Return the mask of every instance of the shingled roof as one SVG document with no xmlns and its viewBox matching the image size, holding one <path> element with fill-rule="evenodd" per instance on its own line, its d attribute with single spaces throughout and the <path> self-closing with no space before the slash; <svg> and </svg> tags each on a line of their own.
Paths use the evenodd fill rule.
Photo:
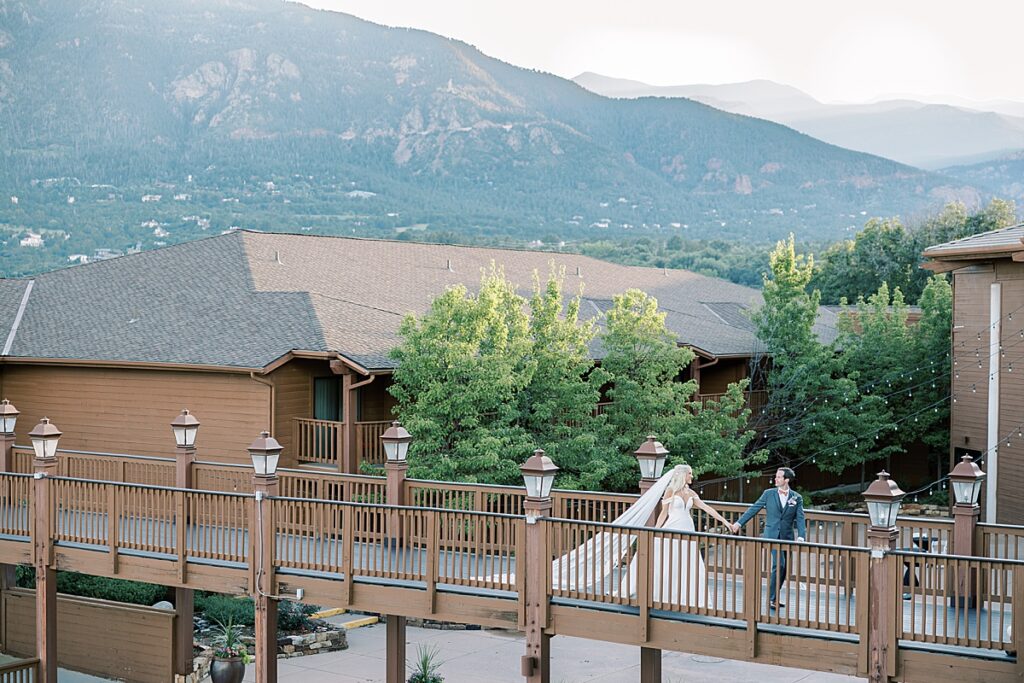
<svg viewBox="0 0 1024 683">
<path fill-rule="evenodd" d="M 945 243 L 929 247 L 924 252 L 924 257 L 942 260 L 987 257 L 1005 255 L 1024 251 L 1024 222 L 1013 226 L 973 235 Z"/>
<path fill-rule="evenodd" d="M 758 341 L 741 311 L 762 301 L 756 290 L 686 271 L 622 266 L 579 255 L 376 240 L 238 231 L 228 234 L 38 275 L 8 356 L 14 357 L 192 364 L 260 369 L 293 350 L 336 352 L 372 370 L 394 367 L 387 353 L 400 341 L 396 330 L 407 313 L 424 314 L 433 299 L 451 285 L 462 284 L 475 291 L 482 271 L 495 261 L 524 295 L 531 291 L 534 271 L 545 277 L 552 265 L 565 268 L 567 292 L 574 293 L 581 284 L 592 314 L 599 315 L 615 294 L 637 287 L 656 297 L 679 341 L 715 356 L 749 355 L 758 349 Z M 24 281 L 0 281 L 0 327 L 10 329 L 16 295 L 24 290 Z M 835 315 L 823 310 L 818 323 L 819 336 L 833 338 Z"/>
</svg>

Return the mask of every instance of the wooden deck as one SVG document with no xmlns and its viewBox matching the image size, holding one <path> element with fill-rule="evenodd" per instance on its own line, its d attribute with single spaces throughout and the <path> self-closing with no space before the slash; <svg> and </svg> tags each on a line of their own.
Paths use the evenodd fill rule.
<svg viewBox="0 0 1024 683">
<path fill-rule="evenodd" d="M 291 497 L 270 498 L 269 514 L 260 519 L 254 495 L 57 477 L 47 479 L 48 500 L 36 501 L 32 476 L 0 473 L 0 564 L 29 564 L 46 544 L 34 543 L 36 505 L 48 505 L 53 566 L 57 569 L 233 594 L 251 594 L 256 578 L 260 524 L 272 527 L 269 571 L 274 592 L 287 595 L 302 587 L 307 602 L 389 614 L 520 629 L 525 621 L 525 518 L 520 515 L 446 507 L 402 506 Z M 862 636 L 868 619 L 869 550 L 834 540 L 855 535 L 856 520 L 825 517 L 813 521 L 811 543 L 790 543 L 727 535 L 616 527 L 594 519 L 541 518 L 545 567 L 585 541 L 599 542 L 623 555 L 610 577 L 547 575 L 545 634 L 566 635 L 862 676 L 867 669 L 868 644 Z M 937 680 L 936 673 L 956 665 L 961 680 L 1016 680 L 1024 673 L 1016 655 L 1024 620 L 1014 601 L 1024 588 L 1024 564 L 1015 558 L 963 558 L 921 551 L 888 553 L 884 560 L 893 577 L 909 579 L 883 606 L 897 631 L 899 680 Z M 654 589 L 656 545 L 664 548 L 695 547 L 706 563 L 708 579 L 698 600 L 679 600 L 693 591 L 686 584 L 662 591 Z M 514 508 L 522 501 L 500 487 L 470 489 L 470 497 L 438 493 L 464 490 L 455 485 L 407 481 L 412 502 L 460 502 L 458 506 Z M 564 492 L 555 510 L 605 519 L 629 498 Z M 769 610 L 766 601 L 772 553 L 788 552 L 790 573 L 781 593 L 785 608 Z M 987 529 L 992 548 L 1009 555 L 1018 531 Z M 946 526 L 909 523 L 907 534 L 942 534 Z M 625 569 L 634 559 L 640 568 L 635 586 L 621 587 Z"/>
</svg>

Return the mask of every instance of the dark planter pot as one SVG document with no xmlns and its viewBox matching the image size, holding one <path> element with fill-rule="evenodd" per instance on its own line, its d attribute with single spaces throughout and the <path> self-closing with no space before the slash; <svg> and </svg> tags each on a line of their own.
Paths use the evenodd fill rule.
<svg viewBox="0 0 1024 683">
<path fill-rule="evenodd" d="M 241 683 L 245 673 L 245 665 L 241 658 L 229 658 L 223 659 L 215 658 L 211 664 L 210 675 L 213 683 Z"/>
</svg>

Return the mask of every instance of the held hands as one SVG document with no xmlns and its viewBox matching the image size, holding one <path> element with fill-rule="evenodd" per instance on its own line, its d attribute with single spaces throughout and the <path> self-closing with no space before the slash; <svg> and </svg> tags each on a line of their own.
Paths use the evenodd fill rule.
<svg viewBox="0 0 1024 683">
<path fill-rule="evenodd" d="M 730 529 L 733 534 L 738 534 L 740 530 L 740 525 L 737 523 L 733 523 L 729 525 L 728 525 Z"/>
</svg>

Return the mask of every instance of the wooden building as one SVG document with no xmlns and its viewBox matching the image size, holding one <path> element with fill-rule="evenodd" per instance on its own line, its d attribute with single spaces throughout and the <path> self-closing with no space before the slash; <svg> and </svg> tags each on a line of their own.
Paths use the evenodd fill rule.
<svg viewBox="0 0 1024 683">
<path fill-rule="evenodd" d="M 987 489 L 982 508 L 986 521 L 1013 524 L 1024 522 L 1024 361 L 1024 223 L 930 247 L 923 254 L 929 260 L 923 266 L 935 272 L 948 272 L 952 275 L 953 294 L 951 439 L 950 450 L 951 467 L 965 453 L 981 460 L 988 474 Z"/>
<path fill-rule="evenodd" d="M 65 432 L 62 448 L 164 456 L 174 451 L 168 421 L 186 406 L 201 419 L 200 460 L 244 463 L 246 446 L 259 431 L 268 427 L 285 448 L 283 466 L 316 466 L 355 472 L 361 460 L 382 462 L 378 436 L 392 417 L 393 400 L 387 391 L 395 365 L 388 352 L 399 342 L 398 327 L 405 314 L 423 314 L 436 296 L 455 283 L 476 290 L 482 270 L 496 262 L 524 294 L 529 292 L 535 270 L 545 276 L 553 266 L 565 269 L 567 293 L 584 287 L 584 315 L 601 316 L 610 306 L 613 295 L 637 287 L 656 297 L 680 343 L 692 347 L 699 357 L 690 370 L 706 395 L 721 394 L 728 383 L 744 377 L 758 342 L 744 310 L 760 301 L 757 290 L 685 271 L 621 266 L 578 255 L 302 235 L 238 231 L 202 240 L 42 274 L 30 279 L 0 280 L 0 394 L 18 406 L 24 430 L 46 414 Z M 834 314 L 823 310 L 818 329 L 823 338 L 834 336 Z"/>
</svg>

